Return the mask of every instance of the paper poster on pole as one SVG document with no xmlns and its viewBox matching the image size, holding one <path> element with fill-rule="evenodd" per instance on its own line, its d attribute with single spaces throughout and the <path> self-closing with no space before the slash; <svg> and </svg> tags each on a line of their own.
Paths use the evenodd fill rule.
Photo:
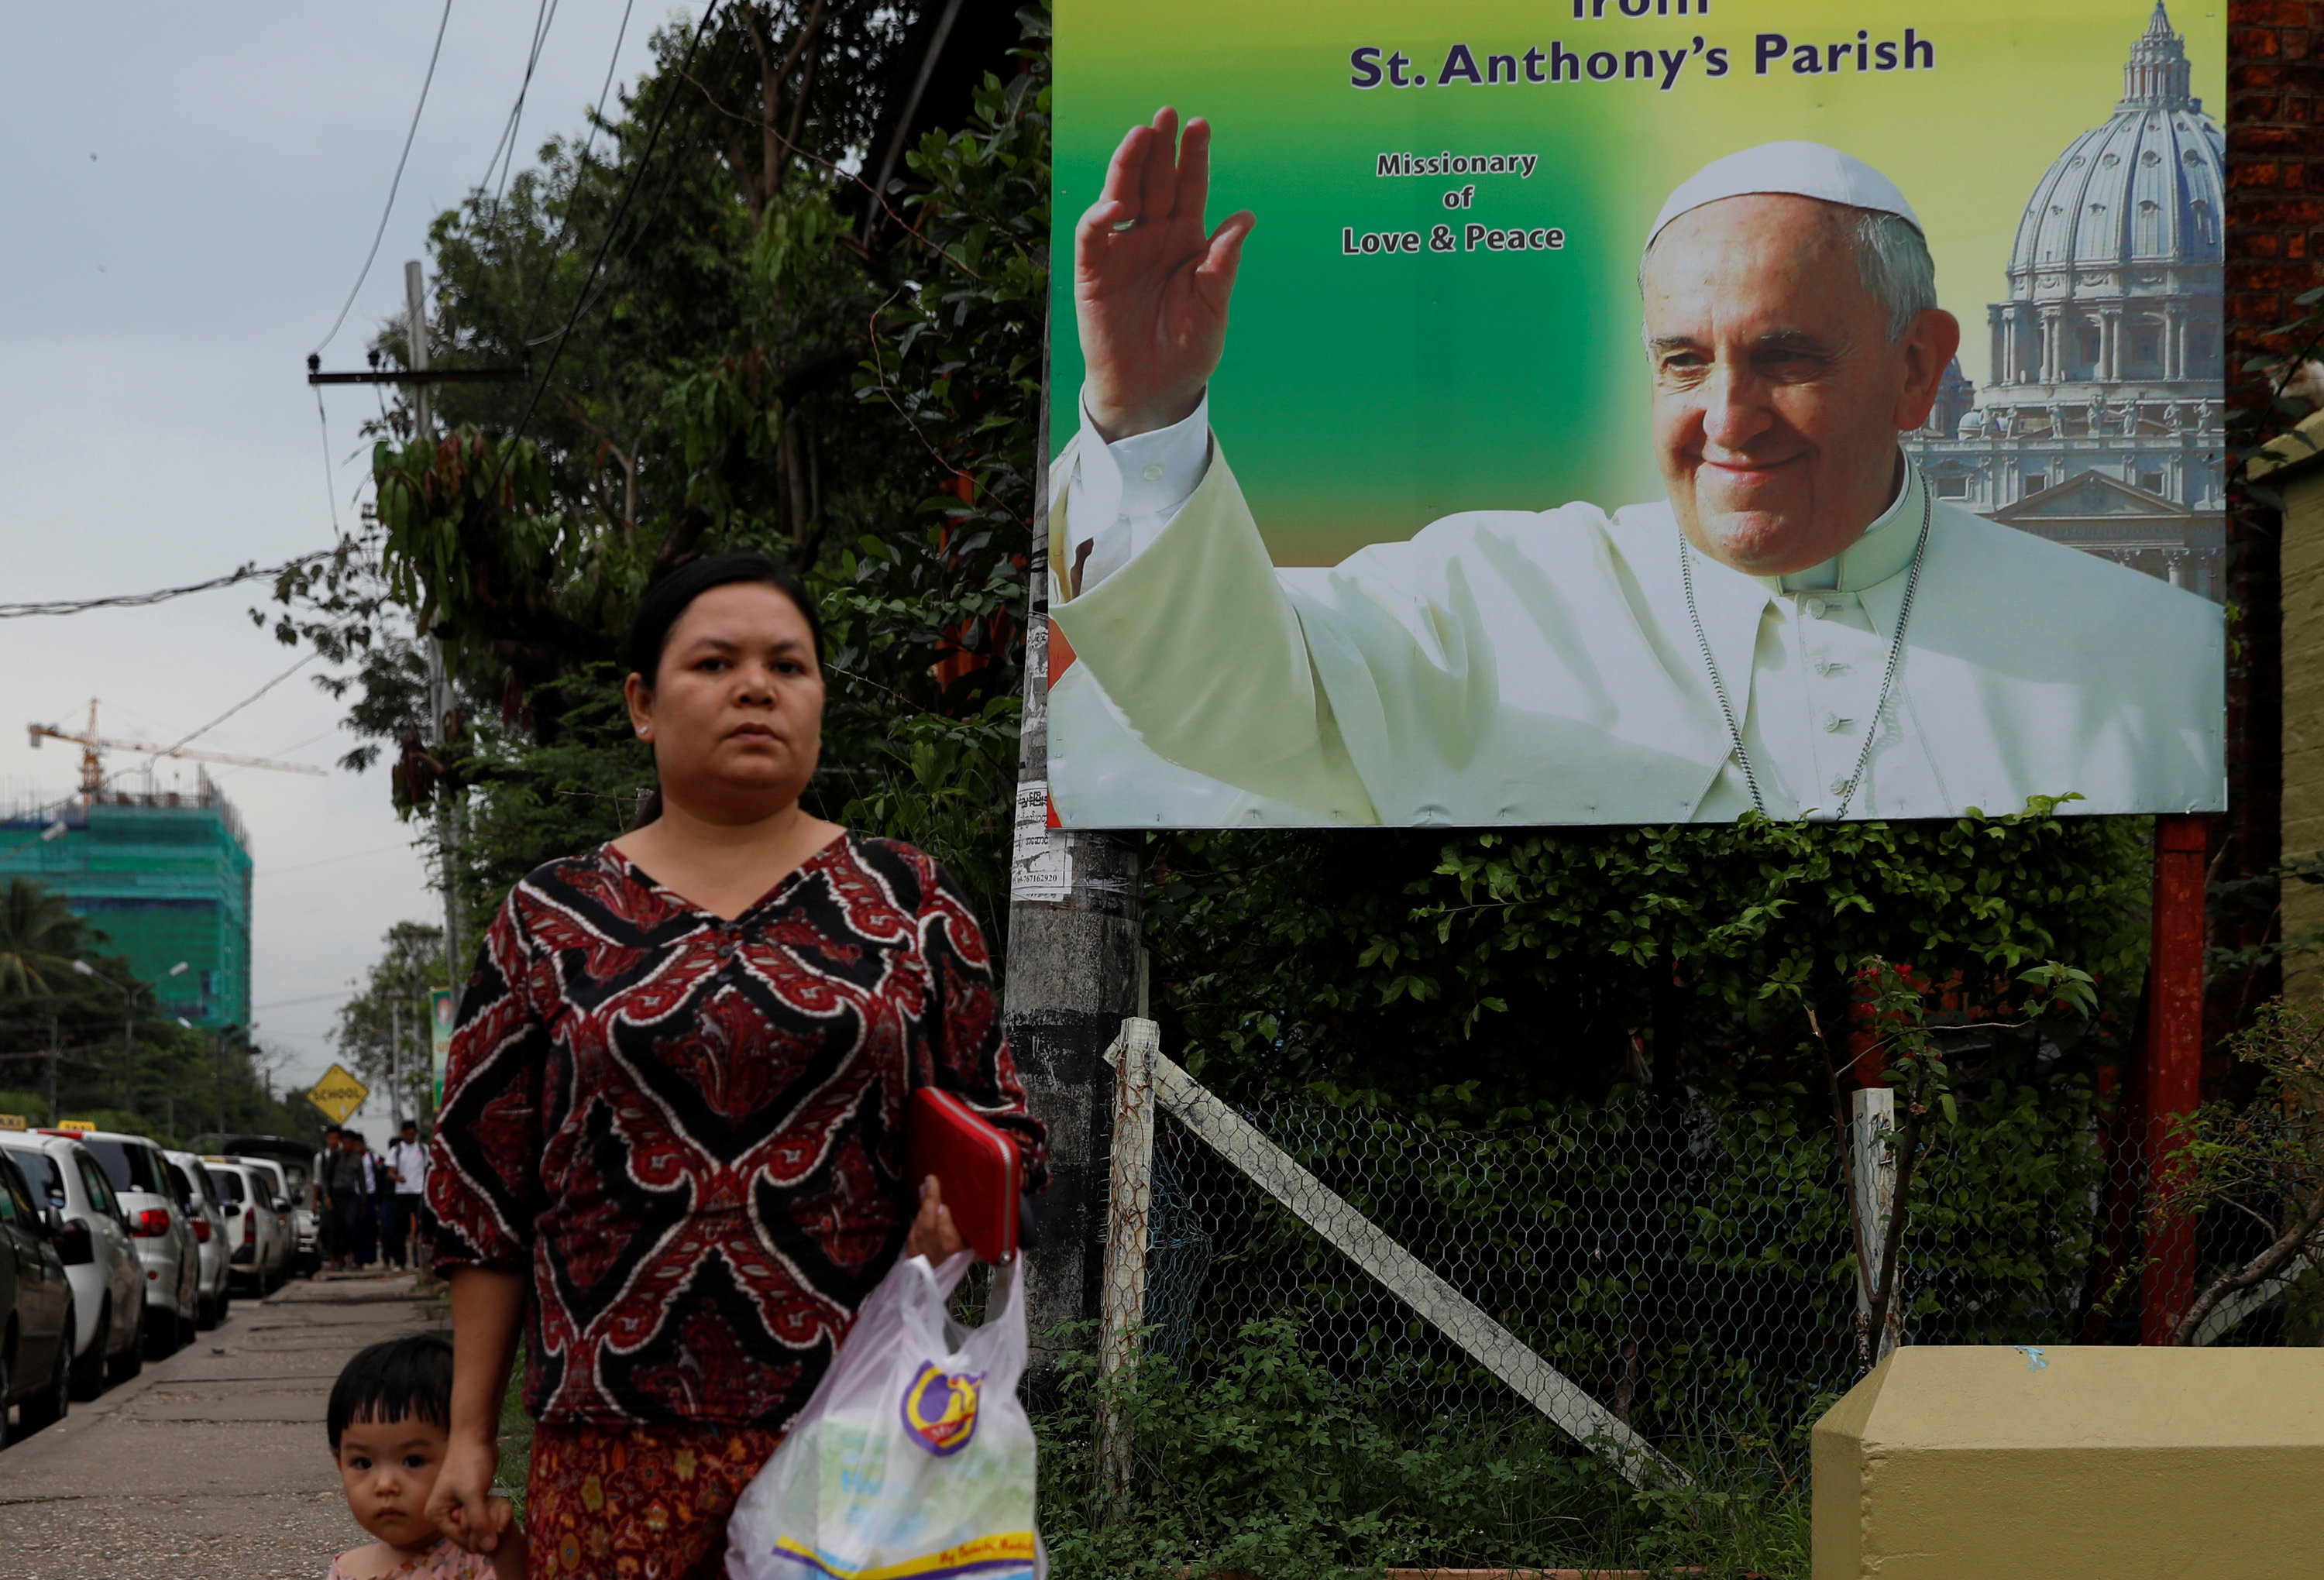
<svg viewBox="0 0 2324 1580">
<path fill-rule="evenodd" d="M 2224 806 L 2223 10 L 2143 0 L 1944 0 L 1875 9 L 1823 0 L 1450 0 L 1431 7 L 1345 0 L 1136 7 L 1058 0 L 1056 67 L 1048 803 L 1062 828 L 1566 823 L 1950 816 L 2064 796 L 2069 813 L 2191 812 Z"/>
<path fill-rule="evenodd" d="M 447 988 L 430 989 L 430 1029 L 433 1109 L 441 1110 L 449 1049 L 456 1017 L 456 996 L 454 989 Z"/>
</svg>

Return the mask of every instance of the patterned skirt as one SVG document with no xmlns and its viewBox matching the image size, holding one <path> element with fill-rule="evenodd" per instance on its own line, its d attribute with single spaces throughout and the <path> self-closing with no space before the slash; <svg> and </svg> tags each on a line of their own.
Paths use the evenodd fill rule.
<svg viewBox="0 0 2324 1580">
<path fill-rule="evenodd" d="M 529 1548 L 528 1580 L 724 1580 L 727 1520 L 738 1497 L 782 1440 L 781 1432 L 711 1424 L 675 1423 L 649 1426 L 540 1424 L 533 1437 L 524 1522 Z"/>
</svg>

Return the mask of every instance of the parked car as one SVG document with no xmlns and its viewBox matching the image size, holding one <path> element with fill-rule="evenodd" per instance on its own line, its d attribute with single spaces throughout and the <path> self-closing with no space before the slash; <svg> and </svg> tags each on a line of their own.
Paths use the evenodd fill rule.
<svg viewBox="0 0 2324 1580">
<path fill-rule="evenodd" d="M 225 1216 L 197 1156 L 189 1153 L 167 1152 L 171 1181 L 190 1217 L 198 1244 L 199 1272 L 198 1285 L 198 1321 L 202 1327 L 216 1327 L 226 1316 L 231 1299 L 229 1250 Z"/>
<path fill-rule="evenodd" d="M 102 1131 L 71 1133 L 101 1164 L 124 1209 L 145 1276 L 144 1327 L 148 1357 L 164 1359 L 193 1338 L 198 1320 L 198 1245 L 189 1218 L 171 1190 L 166 1161 L 158 1144 L 144 1136 Z"/>
<path fill-rule="evenodd" d="M 273 1194 L 273 1208 L 278 1216 L 281 1241 L 269 1289 L 277 1287 L 300 1267 L 296 1238 L 297 1201 L 289 1186 L 288 1169 L 277 1159 L 235 1153 L 236 1159 L 268 1181 Z"/>
<path fill-rule="evenodd" d="M 291 1259 L 294 1270 L 304 1274 L 320 1266 L 318 1217 L 314 1198 L 313 1165 L 317 1154 L 314 1144 L 280 1135 L 232 1133 L 215 1133 L 194 1139 L 195 1149 L 203 1153 L 268 1160 L 279 1165 L 290 1203 Z"/>
<path fill-rule="evenodd" d="M 60 1419 L 69 1410 L 74 1319 L 72 1291 L 54 1240 L 63 1230 L 62 1215 L 39 1204 L 15 1164 L 0 1155 L 0 1446 L 12 1439 L 6 1414 L 11 1404 L 19 1407 L 21 1432 L 26 1436 Z"/>
<path fill-rule="evenodd" d="M 62 1227 L 55 1242 L 73 1292 L 76 1326 L 71 1387 L 76 1399 L 94 1399 L 112 1382 L 133 1376 L 141 1369 L 144 1280 L 133 1237 L 103 1168 L 76 1140 L 37 1133 L 0 1132 L 0 1149 L 24 1176 L 36 1205 L 53 1208 L 62 1215 Z"/>
<path fill-rule="evenodd" d="M 235 1158 L 214 1155 L 202 1158 L 205 1174 L 217 1191 L 226 1217 L 230 1277 L 253 1297 L 263 1297 L 273 1285 L 285 1238 L 279 1212 L 272 1207 L 272 1180 Z"/>
</svg>

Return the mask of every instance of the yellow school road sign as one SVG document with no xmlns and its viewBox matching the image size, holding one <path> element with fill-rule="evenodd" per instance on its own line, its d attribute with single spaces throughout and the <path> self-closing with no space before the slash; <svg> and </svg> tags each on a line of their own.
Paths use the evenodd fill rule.
<svg viewBox="0 0 2324 1580">
<path fill-rule="evenodd" d="M 307 1094 L 309 1099 L 330 1118 L 335 1125 L 343 1125 L 368 1097 L 369 1087 L 335 1061 L 326 1074 Z"/>
</svg>

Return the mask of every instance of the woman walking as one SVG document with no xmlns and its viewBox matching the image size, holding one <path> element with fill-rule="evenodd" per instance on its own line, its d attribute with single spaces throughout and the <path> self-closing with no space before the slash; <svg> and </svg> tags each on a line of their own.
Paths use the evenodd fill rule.
<svg viewBox="0 0 2324 1580">
<path fill-rule="evenodd" d="M 428 1180 L 439 1269 L 450 1281 L 456 1360 L 450 1448 L 428 1511 L 467 1547 L 487 1552 L 499 1410 L 521 1317 L 526 1338 L 525 1405 L 537 1424 L 525 1511 L 532 1575 L 688 1580 L 722 1575 L 727 1512 L 815 1388 L 860 1303 L 902 1253 L 948 1254 L 961 1244 L 939 1199 L 904 1177 L 902 1119 L 909 1090 L 930 1084 L 955 1093 L 1011 1135 L 1031 1182 L 1045 1180 L 1042 1126 L 1029 1116 L 1001 1024 L 985 942 L 961 895 L 934 860 L 908 845 L 850 834 L 798 806 L 817 758 L 825 694 L 817 618 L 802 585 L 762 556 L 729 554 L 695 562 L 648 590 L 630 635 L 629 714 L 653 754 L 659 786 L 633 831 L 604 847 L 541 867 L 511 892 L 485 939 L 461 1007 Z"/>
</svg>

